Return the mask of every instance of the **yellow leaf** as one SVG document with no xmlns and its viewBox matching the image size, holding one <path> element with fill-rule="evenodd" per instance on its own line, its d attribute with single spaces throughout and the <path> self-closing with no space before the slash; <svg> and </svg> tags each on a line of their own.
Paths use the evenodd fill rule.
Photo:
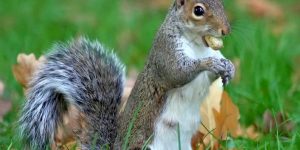
<svg viewBox="0 0 300 150">
<path fill-rule="evenodd" d="M 210 87 L 208 96 L 207 97 L 201 105 L 200 110 L 200 115 L 202 124 L 200 127 L 199 131 L 205 135 L 209 134 L 207 135 L 203 141 L 205 144 L 211 143 L 210 142 L 213 137 L 211 133 L 210 135 L 209 132 L 210 131 L 213 133 L 212 131 L 216 128 L 215 120 L 212 118 L 214 118 L 213 109 L 220 111 L 220 104 L 223 90 L 223 86 L 221 78 L 219 78 L 215 82 L 214 81 Z"/>
</svg>

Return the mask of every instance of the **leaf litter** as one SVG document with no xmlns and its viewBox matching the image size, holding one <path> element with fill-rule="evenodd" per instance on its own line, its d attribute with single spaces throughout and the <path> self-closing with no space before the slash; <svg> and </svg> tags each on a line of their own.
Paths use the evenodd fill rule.
<svg viewBox="0 0 300 150">
<path fill-rule="evenodd" d="M 202 104 L 200 108 L 201 120 L 202 122 L 198 132 L 194 136 L 191 143 L 194 150 L 204 149 L 207 147 L 211 147 L 211 149 L 216 149 L 220 148 L 220 142 L 231 138 L 242 137 L 253 139 L 258 139 L 261 133 L 256 132 L 257 128 L 254 124 L 246 128 L 242 128 L 239 122 L 240 115 L 238 107 L 233 103 L 228 93 L 224 91 L 222 85 L 217 84 L 221 82 L 215 82 L 211 85 L 209 94 Z M 70 149 L 76 144 L 75 140 L 75 136 L 72 131 L 77 128 L 84 128 L 84 123 L 83 119 L 84 117 L 76 108 L 70 107 L 69 113 L 64 116 L 63 126 L 59 127 L 57 132 L 55 135 L 55 141 L 52 145 L 52 149 L 62 148 L 63 149 Z M 46 61 L 42 55 L 38 60 L 33 54 L 28 55 L 24 54 L 20 54 L 18 57 L 18 64 L 13 66 L 13 72 L 17 81 L 24 87 L 24 89 L 28 88 L 28 83 L 34 73 L 42 63 Z M 285 115 L 279 113 L 276 118 L 270 116 L 269 112 L 264 113 L 264 131 L 267 132 L 273 130 L 275 125 L 273 124 L 280 124 L 280 130 L 287 132 L 292 131 L 295 125 L 288 120 L 287 120 Z M 124 105 L 134 85 L 137 75 L 137 71 L 131 71 L 127 80 L 124 93 L 122 100 Z M 7 108 L 5 109 L 0 109 L 0 120 L 3 113 L 9 111 L 12 103 L 4 101 L 0 101 L 0 108 Z M 4 86 L 2 82 L 0 82 L 0 94 L 3 93 Z M 237 64 L 239 64 L 239 60 L 237 60 Z"/>
<path fill-rule="evenodd" d="M 2 96 L 4 92 L 5 87 L 3 82 L 0 80 L 0 123 L 3 122 L 3 117 L 11 110 L 12 106 L 12 102 L 7 100 L 2 100 Z"/>
</svg>

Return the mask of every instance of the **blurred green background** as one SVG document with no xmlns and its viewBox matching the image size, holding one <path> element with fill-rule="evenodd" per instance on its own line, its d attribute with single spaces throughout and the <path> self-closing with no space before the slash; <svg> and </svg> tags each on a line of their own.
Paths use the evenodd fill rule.
<svg viewBox="0 0 300 150">
<path fill-rule="evenodd" d="M 12 74 L 12 65 L 16 63 L 16 58 L 19 53 L 34 53 L 37 57 L 47 52 L 56 41 L 67 41 L 82 34 L 92 39 L 98 39 L 106 46 L 114 50 L 129 69 L 142 69 L 155 34 L 163 20 L 171 0 L 154 0 L 150 1 L 126 0 L 31 0 L 24 1 L 18 0 L 0 0 L 0 79 L 5 85 L 5 91 L 1 99 L 12 101 L 13 107 L 0 124 L 0 149 L 6 149 L 10 146 L 15 149 L 21 148 L 15 137 L 18 133 L 16 131 L 18 114 L 24 99 L 22 88 L 15 80 Z M 240 64 L 236 78 L 226 89 L 240 110 L 241 116 L 240 122 L 243 126 L 256 125 L 259 132 L 263 132 L 263 113 L 269 109 L 274 116 L 278 111 L 287 114 L 286 119 L 293 122 L 296 126 L 292 132 L 287 133 L 281 130 L 278 123 L 274 132 L 263 134 L 261 139 L 254 141 L 242 138 L 234 139 L 235 146 L 239 149 L 300 149 L 300 131 L 297 127 L 300 121 L 300 25 L 300 2 L 296 0 L 224 0 L 225 5 L 232 27 L 232 33 L 225 38 L 225 47 L 222 51 L 226 57 Z M 259 4 L 263 1 L 267 4 Z"/>
</svg>

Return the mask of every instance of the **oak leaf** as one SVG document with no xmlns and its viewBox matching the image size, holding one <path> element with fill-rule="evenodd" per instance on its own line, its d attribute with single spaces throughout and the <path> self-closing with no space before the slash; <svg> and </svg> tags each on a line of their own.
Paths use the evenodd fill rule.
<svg viewBox="0 0 300 150">
<path fill-rule="evenodd" d="M 63 117 L 63 122 L 57 129 L 54 139 L 54 144 L 53 142 L 50 148 L 54 150 L 59 149 L 71 149 L 76 143 L 75 139 L 75 135 L 73 133 L 74 130 L 82 129 L 85 128 L 85 123 L 83 119 L 84 118 L 77 108 L 71 105 L 68 110 L 68 113 L 64 114 Z M 27 55 L 25 54 L 19 54 L 17 60 L 18 64 L 14 65 L 13 68 L 13 72 L 16 79 L 23 87 L 25 90 L 28 88 L 28 84 L 34 73 L 39 67 L 40 65 L 46 61 L 45 57 L 43 56 L 42 56 L 37 60 L 34 54 Z M 125 104 L 132 89 L 134 85 L 137 76 L 137 72 L 135 71 L 130 71 L 130 73 L 127 81 L 125 87 L 124 96 L 123 94 L 122 100 L 123 104 Z M 1 91 L 1 81 L 0 83 L 0 93 Z M 0 108 L 2 104 L 0 100 Z M 1 113 L 2 111 L 0 110 L 0 116 L 1 118 Z M 4 106 L 7 106 L 6 102 Z"/>
<path fill-rule="evenodd" d="M 29 82 L 32 77 L 34 73 L 40 66 L 40 65 L 46 61 L 46 57 L 42 56 L 38 59 L 37 60 L 34 54 L 25 55 L 27 54 L 19 54 L 17 58 L 17 64 L 13 66 L 13 73 L 17 81 L 21 84 L 24 89 L 25 93 L 24 93 L 26 96 L 26 91 L 28 87 Z M 75 140 L 74 135 L 72 130 L 77 126 L 79 117 L 78 118 L 78 113 L 79 113 L 74 107 L 70 107 L 70 108 L 67 114 L 64 114 L 63 119 L 63 125 L 59 126 L 55 135 L 54 142 L 51 146 L 53 150 L 59 148 L 66 149 L 70 148 L 73 144 Z"/>
<path fill-rule="evenodd" d="M 228 133 L 230 133 L 231 137 L 237 137 L 243 133 L 239 121 L 240 116 L 238 107 L 232 102 L 227 92 L 223 91 L 223 87 L 221 79 L 217 79 L 210 87 L 210 91 L 207 97 L 201 105 L 200 110 L 201 121 L 202 123 L 199 129 L 199 133 L 193 136 L 192 142 L 192 146 L 194 150 L 204 148 L 209 146 L 213 149 L 217 149 L 221 147 L 220 146 L 219 140 L 227 140 Z"/>
<path fill-rule="evenodd" d="M 238 136 L 238 130 L 240 127 L 239 120 L 240 116 L 238 107 L 233 103 L 227 92 L 223 92 L 221 103 L 221 108 L 219 113 L 216 109 L 213 109 L 214 117 L 215 115 L 216 128 L 214 131 L 214 135 L 218 138 L 224 140 L 226 140 L 229 133 L 234 138 Z"/>
<path fill-rule="evenodd" d="M 200 115 L 202 124 L 199 129 L 199 131 L 205 135 L 207 135 L 203 140 L 204 143 L 206 144 L 210 143 L 211 139 L 213 139 L 213 135 L 208 132 L 212 132 L 216 127 L 216 123 L 214 119 L 213 109 L 220 111 L 220 104 L 223 91 L 223 86 L 221 81 L 221 77 L 214 82 L 212 84 L 209 89 L 209 93 L 208 95 L 201 105 L 200 110 Z"/>
<path fill-rule="evenodd" d="M 45 60 L 44 56 L 42 56 L 38 59 L 37 60 L 34 54 L 25 55 L 27 54 L 19 54 L 17 58 L 17 64 L 13 66 L 13 73 L 17 81 L 26 89 L 30 80 L 33 75 L 33 74 L 36 70 Z"/>
</svg>

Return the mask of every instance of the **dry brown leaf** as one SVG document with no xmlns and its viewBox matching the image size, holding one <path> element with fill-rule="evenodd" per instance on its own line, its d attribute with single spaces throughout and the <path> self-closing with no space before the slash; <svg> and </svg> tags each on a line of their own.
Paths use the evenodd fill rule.
<svg viewBox="0 0 300 150">
<path fill-rule="evenodd" d="M 253 125 L 252 125 L 248 127 L 245 132 L 246 137 L 252 140 L 258 140 L 260 136 L 260 133 L 257 132 L 257 127 Z"/>
<path fill-rule="evenodd" d="M 214 131 L 214 135 L 218 138 L 222 140 L 226 140 L 227 139 L 227 135 L 229 134 L 233 137 L 237 137 L 238 135 L 238 130 L 240 127 L 239 120 L 240 116 L 238 107 L 234 104 L 228 94 L 224 90 L 221 102 L 221 108 L 219 113 L 216 109 L 213 109 L 214 117 L 215 115 L 216 128 Z"/>
<path fill-rule="evenodd" d="M 287 22 L 284 16 L 284 12 L 282 7 L 277 3 L 273 1 L 267 0 L 237 0 L 239 4 L 240 7 L 244 8 L 248 11 L 254 16 L 258 18 L 262 18 L 265 19 L 265 18 L 273 20 L 274 24 L 270 25 L 271 32 L 276 36 L 280 36 L 283 32 L 284 31 L 286 26 L 286 22 Z"/>
<path fill-rule="evenodd" d="M 205 135 L 199 131 L 197 131 L 193 136 L 191 141 L 192 149 L 195 150 L 204 150 L 205 148 L 205 143 L 204 145 L 203 140 L 205 136 Z"/>
<path fill-rule="evenodd" d="M 273 130 L 275 126 L 275 120 L 273 116 L 272 115 L 271 111 L 267 110 L 266 110 L 263 115 L 264 128 L 264 132 L 267 133 L 271 132 L 272 128 Z"/>
<path fill-rule="evenodd" d="M 5 115 L 11 110 L 12 106 L 12 105 L 11 101 L 5 101 L 1 100 L 1 97 L 0 98 L 0 122 L 4 121 L 3 120 L 4 115 Z M 4 91 L 4 85 L 2 81 L 0 81 L 0 96 L 2 96 L 2 95 Z"/>
<path fill-rule="evenodd" d="M 166 9 L 170 7 L 172 1 L 170 0 L 151 0 L 153 1 L 149 1 L 149 4 L 153 7 L 157 8 L 161 8 Z"/>
<path fill-rule="evenodd" d="M 1 97 L 4 91 L 4 86 L 3 82 L 0 81 L 0 95 Z"/>
<path fill-rule="evenodd" d="M 210 143 L 213 144 L 213 142 L 211 142 L 211 139 L 213 139 L 213 136 L 208 133 L 212 131 L 216 128 L 216 124 L 214 119 L 213 109 L 220 111 L 220 104 L 223 91 L 223 86 L 221 80 L 221 78 L 218 78 L 210 87 L 210 91 L 207 97 L 203 102 L 201 105 L 200 110 L 201 121 L 203 125 L 200 126 L 199 131 L 205 135 L 209 134 L 203 140 L 203 142 L 206 144 Z"/>
<path fill-rule="evenodd" d="M 269 1 L 270 0 L 238 0 L 238 1 L 240 5 L 241 6 L 245 8 L 253 15 L 257 17 L 267 17 L 272 18 L 278 20 L 282 19 L 284 15 L 283 14 L 283 10 L 277 3 Z"/>
<path fill-rule="evenodd" d="M 124 91 L 122 97 L 122 98 L 124 101 L 128 99 L 129 96 L 134 85 L 138 75 L 138 72 L 135 70 L 131 70 L 130 69 L 129 74 L 126 80 Z"/>
<path fill-rule="evenodd" d="M 295 93 L 299 91 L 300 91 L 300 66 L 299 68 L 300 60 L 300 56 L 296 56 L 296 58 L 295 58 L 293 63 L 294 63 L 293 71 L 294 69 L 294 71 L 292 75 L 292 85 L 288 92 L 289 96 L 291 96 Z"/>
<path fill-rule="evenodd" d="M 11 101 L 4 101 L 0 100 L 0 122 L 4 121 L 3 120 L 4 115 L 5 115 L 11 110 L 12 106 L 12 105 Z"/>
<path fill-rule="evenodd" d="M 129 96 L 134 85 L 138 75 L 138 73 L 135 69 L 131 69 L 129 72 L 129 74 L 126 80 L 125 87 L 123 92 L 122 99 L 121 108 L 119 112 L 120 113 L 124 111 L 127 100 Z"/>
<path fill-rule="evenodd" d="M 42 56 L 37 60 L 34 54 L 28 54 L 30 55 L 23 54 L 19 54 L 17 58 L 17 64 L 13 66 L 13 73 L 17 81 L 26 89 L 28 85 L 28 83 L 34 72 L 45 60 L 46 59 Z"/>
<path fill-rule="evenodd" d="M 237 132 L 238 136 L 240 137 L 247 138 L 253 140 L 259 140 L 261 133 L 257 132 L 257 128 L 256 125 L 250 125 L 250 126 L 246 128 L 242 127 L 239 128 Z"/>
<path fill-rule="evenodd" d="M 84 122 L 80 113 L 74 106 L 70 106 L 70 107 L 67 114 L 64 114 L 63 118 L 63 122 L 62 126 L 59 126 L 55 135 L 54 142 L 51 146 L 51 149 L 55 150 L 58 149 L 69 149 L 73 147 L 76 143 L 75 139 L 75 135 L 73 133 L 74 130 L 80 129 L 84 128 Z M 19 54 L 17 60 L 18 64 L 13 66 L 13 72 L 17 80 L 24 88 L 26 90 L 28 86 L 28 83 L 33 74 L 36 70 L 42 63 L 46 61 L 44 57 L 43 56 L 38 59 L 40 60 L 36 60 L 36 58 L 33 54 L 27 55 L 23 54 Z M 125 103 L 134 85 L 135 81 L 137 77 L 137 72 L 133 70 L 131 70 L 125 86 L 124 93 L 123 97 L 122 98 L 123 103 Z M 0 83 L 0 87 L 1 89 L 1 85 Z"/>
<path fill-rule="evenodd" d="M 172 0 L 152 0 L 150 1 L 137 1 L 138 4 L 140 8 L 148 8 L 163 9 L 167 9 L 171 6 Z"/>
<path fill-rule="evenodd" d="M 227 92 L 222 90 L 222 86 L 215 83 L 213 83 L 210 88 L 210 92 L 207 98 L 201 106 L 201 118 L 203 125 L 201 130 L 193 136 L 192 140 L 192 144 L 193 150 L 197 150 L 202 149 L 210 145 L 211 149 L 220 149 L 221 147 L 219 140 L 227 140 L 229 135 L 234 138 L 241 136 L 247 138 L 253 139 L 254 140 L 258 138 L 260 134 L 256 130 L 255 126 L 251 126 L 246 129 L 241 128 L 239 121 L 240 116 L 238 107 L 233 103 Z M 207 132 L 211 130 L 211 133 Z"/>
<path fill-rule="evenodd" d="M 202 134 L 197 134 L 193 136 L 193 141 L 192 146 L 194 147 L 199 146 L 198 150 L 202 148 L 203 149 L 210 144 L 211 147 L 215 147 L 215 142 L 213 132 L 214 131 L 216 127 L 216 123 L 214 119 L 213 109 L 220 111 L 220 104 L 222 96 L 223 90 L 223 86 L 221 81 L 221 77 L 211 84 L 208 95 L 201 105 L 200 110 L 201 121 L 202 123 L 199 129 L 199 133 L 201 133 Z M 200 135 L 205 135 L 203 136 L 198 136 Z M 197 149 L 192 149 L 195 150 Z"/>
<path fill-rule="evenodd" d="M 300 13 L 300 2 L 295 2 L 292 7 L 293 12 L 296 13 Z"/>
<path fill-rule="evenodd" d="M 42 56 L 37 60 L 34 54 L 28 54 L 30 55 L 23 54 L 19 54 L 17 58 L 17 64 L 13 66 L 13 73 L 17 81 L 22 85 L 25 90 L 24 91 L 28 88 L 28 84 L 34 73 L 42 63 L 44 63 L 46 60 L 44 56 Z M 71 148 L 75 140 L 73 133 L 73 126 L 76 126 L 78 123 L 78 111 L 72 107 L 69 109 L 69 113 L 64 115 L 63 124 L 62 126 L 58 127 L 57 132 L 55 135 L 55 140 L 53 144 L 52 143 L 52 148 L 53 150 L 59 148 L 57 147 L 64 148 Z"/>
<path fill-rule="evenodd" d="M 74 132 L 73 131 L 81 129 L 82 127 L 81 125 L 83 121 L 81 118 L 81 115 L 78 109 L 76 109 L 76 107 L 72 105 L 71 104 L 66 115 L 65 113 L 63 117 L 63 122 L 62 126 L 59 126 L 55 135 L 54 143 L 52 145 L 52 150 L 60 149 L 62 150 L 66 150 L 70 149 L 76 145 L 77 144 L 75 138 Z M 77 149 L 79 148 L 77 145 Z"/>
<path fill-rule="evenodd" d="M 278 112 L 275 117 L 270 110 L 266 110 L 264 114 L 263 113 L 263 117 L 264 127 L 263 128 L 265 133 L 274 133 L 274 131 L 277 131 L 281 133 L 285 136 L 287 136 L 294 130 L 296 126 L 294 122 L 288 118 L 288 117 L 285 113 L 279 112 Z"/>
</svg>

